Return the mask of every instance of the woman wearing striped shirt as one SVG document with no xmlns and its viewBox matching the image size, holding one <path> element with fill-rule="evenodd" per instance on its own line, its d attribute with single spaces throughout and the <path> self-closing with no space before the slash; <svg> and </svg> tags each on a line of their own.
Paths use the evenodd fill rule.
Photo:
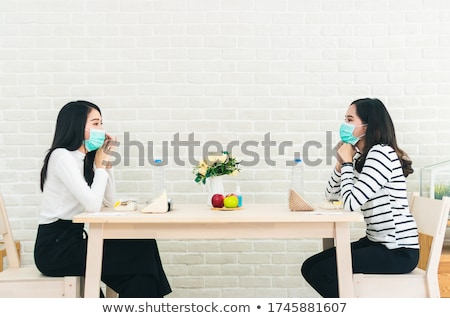
<svg viewBox="0 0 450 318">
<path fill-rule="evenodd" d="M 361 210 L 366 224 L 366 235 L 358 241 L 351 243 L 353 273 L 392 274 L 408 273 L 416 267 L 419 259 L 419 248 L 417 227 L 414 219 L 409 210 L 407 198 L 406 178 L 413 170 L 407 154 L 398 147 L 393 123 L 387 110 L 381 100 L 366 98 L 354 101 L 348 108 L 345 117 L 345 122 L 341 124 L 340 133 L 342 141 L 337 151 L 338 160 L 326 187 L 326 198 L 343 200 L 344 209 L 348 211 Z M 309 258 L 303 263 L 301 271 L 306 281 L 323 297 L 339 297 L 335 248 L 331 248 Z"/>
</svg>

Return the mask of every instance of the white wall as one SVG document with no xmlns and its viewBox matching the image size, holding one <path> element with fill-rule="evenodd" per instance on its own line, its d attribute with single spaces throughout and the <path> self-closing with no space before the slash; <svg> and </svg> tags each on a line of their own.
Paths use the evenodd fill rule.
<svg viewBox="0 0 450 318">
<path fill-rule="evenodd" d="M 450 158 L 450 143 L 450 6 L 447 0 L 335 0 L 308 1 L 304 0 L 96 0 L 86 1 L 36 0 L 0 0 L 0 189 L 4 196 L 16 238 L 22 240 L 24 264 L 33 264 L 32 253 L 41 197 L 39 189 L 39 173 L 45 152 L 50 145 L 57 113 L 66 102 L 77 99 L 86 99 L 97 103 L 103 110 L 105 128 L 124 142 L 124 132 L 129 132 L 131 139 L 142 143 L 172 141 L 177 132 L 184 141 L 192 133 L 201 144 L 213 140 L 226 144 L 233 140 L 258 142 L 258 147 L 252 149 L 263 155 L 264 149 L 260 142 L 268 132 L 277 146 L 271 147 L 270 157 L 277 165 L 269 166 L 262 157 L 256 166 L 243 168 L 241 175 L 227 181 L 226 188 L 233 192 L 235 179 L 240 182 L 245 202 L 279 202 L 286 199 L 289 171 L 284 163 L 309 140 L 323 144 L 322 149 L 310 148 L 310 160 L 323 160 L 321 165 L 306 168 L 308 197 L 319 201 L 332 166 L 326 163 L 326 131 L 332 131 L 333 143 L 338 141 L 337 129 L 350 102 L 359 97 L 377 97 L 386 103 L 396 125 L 399 144 L 411 155 L 416 171 L 408 180 L 410 191 L 418 191 L 420 167 Z M 320 250 L 319 240 L 237 240 L 231 241 L 159 241 L 163 261 L 174 291 L 170 297 L 276 297 L 317 296 L 300 277 L 300 264 L 305 257 Z M 117 187 L 121 197 L 148 198 L 151 194 L 151 165 L 139 166 L 136 147 L 131 147 L 130 165 L 125 166 L 124 161 L 116 168 Z M 175 202 L 205 202 L 206 195 L 201 186 L 194 184 L 191 164 L 177 165 L 170 147 L 166 177 L 169 193 Z M 282 141 L 292 141 L 294 146 L 283 155 L 279 153 L 278 146 Z M 250 159 L 236 148 L 234 155 L 243 160 Z M 182 148 L 180 159 L 187 161 L 187 150 Z M 200 158 L 202 148 L 196 147 L 196 159 Z"/>
</svg>

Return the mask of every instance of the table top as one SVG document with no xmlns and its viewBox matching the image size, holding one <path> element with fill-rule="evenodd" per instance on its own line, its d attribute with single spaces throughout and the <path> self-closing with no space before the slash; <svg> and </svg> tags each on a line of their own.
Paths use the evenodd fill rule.
<svg viewBox="0 0 450 318">
<path fill-rule="evenodd" d="M 105 208 L 98 212 L 90 213 L 84 212 L 74 217 L 73 222 L 78 223 L 200 223 L 246 223 L 250 222 L 255 223 L 284 223 L 293 222 L 297 223 L 310 222 L 360 222 L 364 220 L 360 212 L 345 212 L 342 210 L 330 210 L 317 208 L 313 211 L 290 211 L 287 204 L 250 204 L 246 205 L 239 210 L 227 211 L 214 210 L 203 204 L 180 204 L 174 206 L 173 210 L 165 213 L 141 213 L 139 210 L 135 211 L 119 211 L 112 208 Z"/>
</svg>

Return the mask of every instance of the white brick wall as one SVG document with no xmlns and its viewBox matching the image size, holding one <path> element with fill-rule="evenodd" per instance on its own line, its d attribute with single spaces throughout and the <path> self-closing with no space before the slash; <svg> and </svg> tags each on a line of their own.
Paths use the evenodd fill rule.
<svg viewBox="0 0 450 318">
<path fill-rule="evenodd" d="M 50 145 L 57 112 L 67 101 L 87 98 L 103 108 L 105 128 L 123 141 L 125 131 L 130 133 L 130 139 L 146 143 L 153 140 L 159 150 L 163 141 L 171 141 L 177 132 L 184 141 L 191 132 L 201 144 L 212 139 L 226 144 L 234 140 L 259 142 L 257 152 L 262 155 L 261 141 L 268 132 L 275 142 L 292 141 L 295 145 L 282 156 L 274 146 L 270 153 L 277 166 L 270 167 L 261 159 L 258 165 L 244 168 L 241 175 L 234 179 L 240 182 L 245 202 L 275 202 L 286 199 L 289 171 L 284 164 L 306 141 L 315 140 L 324 144 L 327 130 L 333 131 L 333 142 L 337 142 L 337 129 L 349 102 L 360 97 L 379 97 L 385 102 L 395 122 L 399 141 L 415 162 L 416 173 L 409 178 L 409 191 L 418 191 L 420 167 L 450 158 L 450 58 L 450 6 L 447 1 L 392 0 L 374 1 L 336 0 L 309 1 L 303 0 L 147 0 L 135 1 L 115 0 L 43 1 L 0 1 L 0 189 L 5 198 L 15 236 L 23 242 L 22 258 L 25 264 L 33 264 L 32 253 L 40 201 L 39 172 L 45 151 Z M 159 243 L 165 267 L 174 291 L 171 297 L 316 297 L 300 276 L 300 262 L 320 249 L 319 240 L 161 241 Z M 151 166 L 139 167 L 136 147 L 131 147 L 130 165 L 125 167 L 123 161 L 116 169 L 117 188 L 122 196 L 150 197 L 151 187 Z M 205 192 L 194 184 L 191 164 L 175 165 L 171 147 L 166 177 L 169 193 L 175 202 L 205 202 Z M 325 162 L 326 145 L 320 149 L 310 148 L 310 160 L 323 159 L 322 165 L 306 168 L 308 196 L 313 200 L 321 199 L 325 182 L 332 167 Z M 179 157 L 187 162 L 187 149 L 181 148 Z M 233 192 L 233 179 L 229 179 L 225 188 Z M 240 159 L 246 156 L 237 149 L 234 154 Z M 196 158 L 200 158 L 201 148 L 196 147 Z M 355 229 L 355 239 L 361 230 Z"/>
</svg>

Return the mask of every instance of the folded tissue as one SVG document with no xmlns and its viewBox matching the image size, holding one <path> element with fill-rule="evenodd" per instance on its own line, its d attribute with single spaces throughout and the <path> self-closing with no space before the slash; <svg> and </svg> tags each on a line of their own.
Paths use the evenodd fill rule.
<svg viewBox="0 0 450 318">
<path fill-rule="evenodd" d="M 172 200 L 168 200 L 166 191 L 165 189 L 162 193 L 149 204 L 143 208 L 141 210 L 142 213 L 164 213 L 170 211 L 172 206 Z"/>
</svg>

